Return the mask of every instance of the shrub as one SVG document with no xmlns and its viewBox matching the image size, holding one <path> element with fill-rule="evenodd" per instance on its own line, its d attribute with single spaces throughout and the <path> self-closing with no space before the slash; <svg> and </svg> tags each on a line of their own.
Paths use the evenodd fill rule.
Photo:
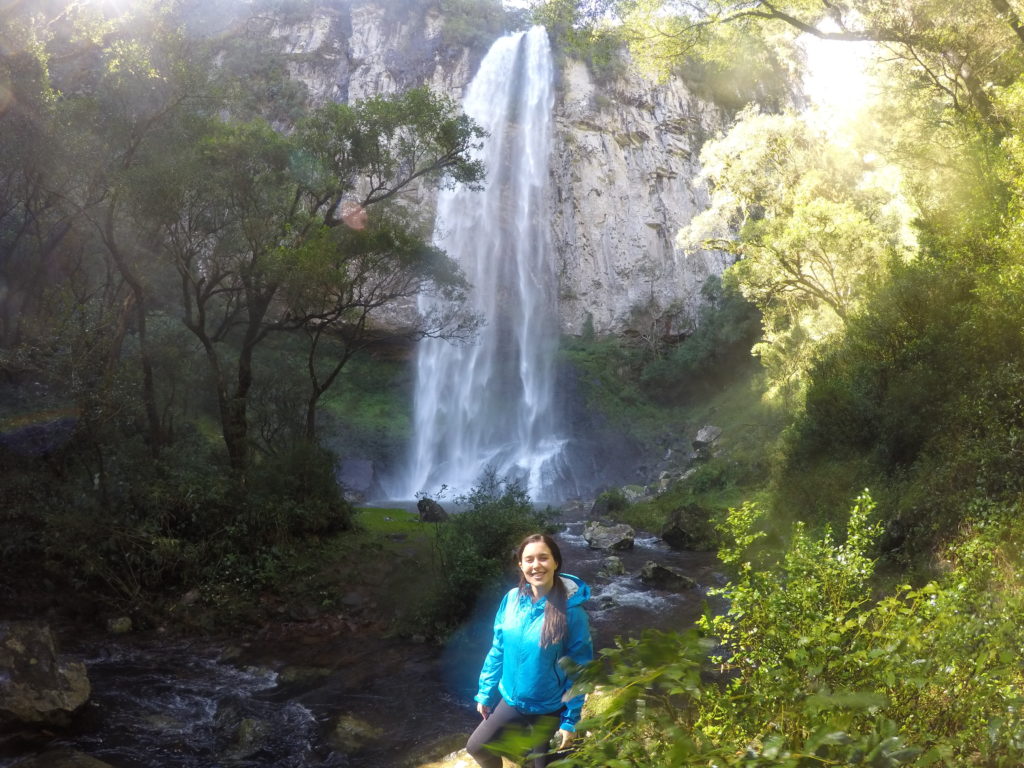
<svg viewBox="0 0 1024 768">
<path fill-rule="evenodd" d="M 454 500 L 455 505 L 463 509 L 436 527 L 435 551 L 440 574 L 437 594 L 420 618 L 420 622 L 431 632 L 441 634 L 448 632 L 470 614 L 478 596 L 485 588 L 496 583 L 512 564 L 515 547 L 527 534 L 550 531 L 549 513 L 536 510 L 520 481 L 510 478 L 499 479 L 494 469 L 488 469 L 469 493 Z"/>
<path fill-rule="evenodd" d="M 1024 720 L 1020 716 L 1023 651 L 1018 640 L 1024 628 L 1022 586 L 1017 563 L 1022 533 L 1016 510 L 991 511 L 986 521 L 947 553 L 952 568 L 946 578 L 916 589 L 902 585 L 886 596 L 875 598 L 873 551 L 881 531 L 871 499 L 863 494 L 854 505 L 844 537 L 828 532 L 814 538 L 801 525 L 775 561 L 760 546 L 764 538 L 762 514 L 754 504 L 733 509 L 723 527 L 722 560 L 734 571 L 734 579 L 717 593 L 727 601 L 725 613 L 705 616 L 698 629 L 685 634 L 651 633 L 603 652 L 603 661 L 584 670 L 582 688 L 596 692 L 597 701 L 581 728 L 595 733 L 568 764 L 583 766 L 722 766 L 901 765 L 1012 766 L 1024 759 Z"/>
</svg>

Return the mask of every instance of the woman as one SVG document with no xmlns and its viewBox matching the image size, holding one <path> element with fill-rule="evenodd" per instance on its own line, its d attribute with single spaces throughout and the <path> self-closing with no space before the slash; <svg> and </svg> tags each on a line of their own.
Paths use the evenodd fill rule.
<svg viewBox="0 0 1024 768">
<path fill-rule="evenodd" d="M 535 534 L 525 538 L 516 550 L 521 584 L 505 595 L 497 611 L 492 645 L 482 668 L 476 702 L 482 721 L 466 743 L 468 752 L 482 768 L 501 768 L 501 758 L 489 748 L 515 728 L 527 735 L 534 768 L 541 768 L 548 764 L 547 744 L 557 729 L 559 751 L 567 749 L 575 738 L 575 725 L 579 720 L 584 697 L 580 695 L 566 699 L 573 682 L 559 662 L 566 657 L 579 666 L 591 661 L 593 654 L 588 617 L 581 605 L 590 597 L 590 588 L 577 577 L 561 573 L 562 557 L 557 543 L 547 535 Z"/>
</svg>

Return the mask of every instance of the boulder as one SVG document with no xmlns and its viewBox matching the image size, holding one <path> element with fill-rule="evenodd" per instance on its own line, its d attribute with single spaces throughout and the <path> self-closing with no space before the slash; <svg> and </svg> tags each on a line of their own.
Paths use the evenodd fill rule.
<svg viewBox="0 0 1024 768">
<path fill-rule="evenodd" d="M 697 504 L 688 504 L 671 511 L 660 533 L 660 537 L 673 549 L 689 551 L 707 551 L 715 548 L 715 535 L 709 520 L 709 514 L 704 508 Z"/>
<path fill-rule="evenodd" d="M 53 635 L 47 626 L 31 622 L 2 622 L 0 626 L 0 721 L 15 724 L 54 726 L 67 726 L 72 716 L 88 701 L 91 690 L 84 663 L 62 660 L 58 653 Z"/>
<path fill-rule="evenodd" d="M 694 450 L 699 450 L 703 448 L 707 448 L 719 439 L 722 433 L 722 429 L 716 426 L 710 425 L 705 425 L 699 429 L 693 441 Z"/>
<path fill-rule="evenodd" d="M 436 761 L 422 764 L 419 768 L 478 768 L 478 763 L 463 749 L 455 752 L 451 753 Z M 504 768 L 513 768 L 516 764 L 502 756 L 502 764 Z"/>
<path fill-rule="evenodd" d="M 341 752 L 353 752 L 365 747 L 369 744 L 380 739 L 385 735 L 383 730 L 352 714 L 346 713 L 338 717 L 328 739 L 332 747 Z"/>
<path fill-rule="evenodd" d="M 680 591 L 693 588 L 697 586 L 695 581 L 677 568 L 650 561 L 641 568 L 640 579 L 646 584 L 657 589 L 668 591 Z"/>
<path fill-rule="evenodd" d="M 447 521 L 449 515 L 438 502 L 432 499 L 424 497 L 418 500 L 417 507 L 421 522 L 435 523 Z"/>
<path fill-rule="evenodd" d="M 627 524 L 606 525 L 599 522 L 588 522 L 584 528 L 583 535 L 590 548 L 620 551 L 632 549 L 635 537 L 635 530 Z"/>
<path fill-rule="evenodd" d="M 112 634 L 126 634 L 131 632 L 133 628 L 133 623 L 131 617 L 117 617 L 108 619 L 106 625 L 107 631 Z"/>
<path fill-rule="evenodd" d="M 47 751 L 25 759 L 13 764 L 11 768 L 113 768 L 109 764 L 80 752 L 64 748 Z"/>
<path fill-rule="evenodd" d="M 705 461 L 710 458 L 713 444 L 720 438 L 722 431 L 718 426 L 706 425 L 699 429 L 692 443 L 696 454 L 696 460 Z"/>
<path fill-rule="evenodd" d="M 638 485 L 626 485 L 621 490 L 622 495 L 629 504 L 632 504 L 650 498 L 646 487 Z"/>
<path fill-rule="evenodd" d="M 606 578 L 625 574 L 625 567 L 621 559 L 616 556 L 610 556 L 604 559 L 602 567 L 598 573 L 598 575 Z"/>
</svg>

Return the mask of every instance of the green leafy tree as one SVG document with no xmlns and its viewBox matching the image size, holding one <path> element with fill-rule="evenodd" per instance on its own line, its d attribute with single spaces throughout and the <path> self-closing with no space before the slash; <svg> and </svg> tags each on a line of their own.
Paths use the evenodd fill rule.
<svg viewBox="0 0 1024 768">
<path fill-rule="evenodd" d="M 157 231 L 156 248 L 179 275 L 179 303 L 184 322 L 204 350 L 215 384 L 224 440 L 233 467 L 242 471 L 249 463 L 250 439 L 247 409 L 254 381 L 256 351 L 271 333 L 306 330 L 309 334 L 311 392 L 307 430 L 312 435 L 315 401 L 334 380 L 342 365 L 367 337 L 369 316 L 433 283 L 455 289 L 461 285 L 455 266 L 391 219 L 385 226 L 383 217 L 346 225 L 347 205 L 359 212 L 390 200 L 419 179 L 444 175 L 450 181 L 475 182 L 483 171 L 467 154 L 482 132 L 447 100 L 422 89 L 387 98 L 375 98 L 356 105 L 330 104 L 315 111 L 289 135 L 280 134 L 263 121 L 239 123 L 214 119 L 186 123 L 151 167 L 136 177 L 139 220 Z M 325 375 L 316 364 L 320 338 L 327 332 L 341 333 L 349 349 Z M 430 318 L 412 335 L 465 333 L 470 326 L 459 315 Z"/>
<path fill-rule="evenodd" d="M 871 285 L 883 276 L 889 258 L 906 258 L 914 247 L 908 226 L 910 210 L 900 195 L 896 173 L 878 160 L 867 160 L 851 147 L 838 146 L 797 114 L 767 115 L 747 109 L 724 138 L 706 143 L 702 152 L 703 176 L 712 189 L 711 205 L 680 232 L 679 241 L 684 247 L 721 249 L 739 257 L 726 276 L 762 313 L 765 339 L 754 348 L 772 372 L 776 386 L 784 388 L 800 380 L 816 343 L 843 330 L 851 314 L 860 306 Z"/>
</svg>

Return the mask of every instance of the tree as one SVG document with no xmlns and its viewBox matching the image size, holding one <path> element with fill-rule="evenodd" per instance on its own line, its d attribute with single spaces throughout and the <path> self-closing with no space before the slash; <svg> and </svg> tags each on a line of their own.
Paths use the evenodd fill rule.
<svg viewBox="0 0 1024 768">
<path fill-rule="evenodd" d="M 906 258 L 915 245 L 908 229 L 911 211 L 899 193 L 898 174 L 876 157 L 867 157 L 853 147 L 836 145 L 797 114 L 767 115 L 748 108 L 724 138 L 707 143 L 702 151 L 703 177 L 712 187 L 711 205 L 680 232 L 679 241 L 684 247 L 721 249 L 739 257 L 727 274 L 745 297 L 762 311 L 766 339 L 756 349 L 774 371 L 776 384 L 797 381 L 805 369 L 810 348 L 822 339 L 840 331 L 883 273 L 890 258 Z"/>
<path fill-rule="evenodd" d="M 309 334 L 311 397 L 306 433 L 312 436 L 314 404 L 367 333 L 369 317 L 397 299 L 407 297 L 430 282 L 458 286 L 455 267 L 391 224 L 364 237 L 338 231 L 345 222 L 344 204 L 367 209 L 393 199 L 417 180 L 445 175 L 451 182 L 475 183 L 483 170 L 467 153 L 482 132 L 447 99 L 420 88 L 389 98 L 375 98 L 355 105 L 331 104 L 320 108 L 299 123 L 291 134 L 281 134 L 264 121 L 236 122 L 211 118 L 187 122 L 159 159 L 136 175 L 137 216 L 156 231 L 155 249 L 179 274 L 182 319 L 203 348 L 215 383 L 224 440 L 232 466 L 241 471 L 249 465 L 248 402 L 254 381 L 254 353 L 270 334 L 303 330 Z M 314 362 L 322 334 L 336 330 L 348 334 L 350 352 L 324 377 Z M 466 325 L 449 316 L 439 325 L 421 327 L 415 333 L 461 333 Z"/>
<path fill-rule="evenodd" d="M 1007 0 L 974 0 L 953 4 L 939 0 L 870 0 L 855 5 L 813 2 L 809 0 L 709 0 L 675 5 L 658 0 L 634 0 L 617 4 L 634 51 L 641 61 L 671 65 L 692 56 L 718 61 L 734 56 L 738 46 L 748 48 L 751 41 L 762 42 L 754 50 L 767 50 L 783 60 L 796 64 L 792 41 L 800 34 L 836 41 L 869 41 L 879 43 L 885 57 L 901 72 L 906 86 L 923 85 L 958 116 L 979 121 L 1000 137 L 1006 128 L 993 106 L 993 91 L 1012 82 L 1021 68 L 1024 50 L 1021 22 Z"/>
</svg>

